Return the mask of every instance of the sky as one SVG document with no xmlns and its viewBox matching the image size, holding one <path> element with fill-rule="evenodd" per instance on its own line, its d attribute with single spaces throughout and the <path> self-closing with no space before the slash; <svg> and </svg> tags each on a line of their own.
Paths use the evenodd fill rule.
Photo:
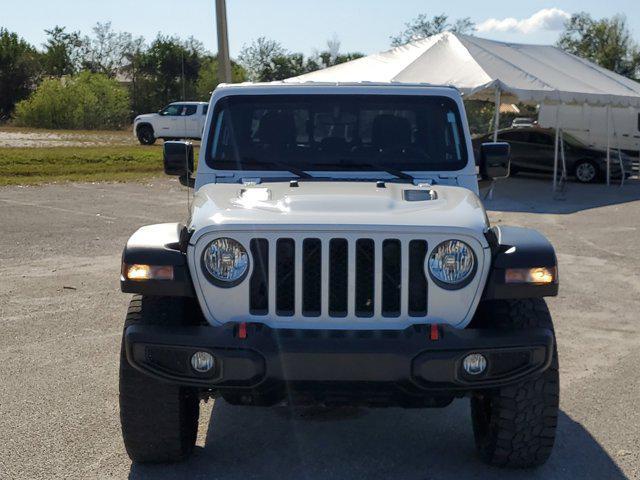
<svg viewBox="0 0 640 480">
<path fill-rule="evenodd" d="M 596 18 L 607 17 L 619 13 L 625 14 L 634 38 L 640 44 L 640 1 L 636 0 L 506 1 L 480 1 L 431 2 L 419 0 L 227 0 L 231 56 L 236 56 L 243 46 L 261 35 L 278 41 L 289 51 L 310 54 L 325 47 L 328 39 L 337 38 L 341 43 L 341 52 L 357 51 L 368 54 L 388 49 L 390 45 L 389 37 L 402 31 L 404 24 L 423 12 L 429 16 L 444 13 L 452 20 L 468 16 L 477 26 L 476 35 L 497 40 L 524 43 L 550 44 L 556 41 L 565 19 L 575 12 L 586 11 Z M 58 25 L 89 34 L 94 23 L 111 21 L 115 30 L 127 31 L 150 40 L 160 33 L 185 37 L 192 35 L 203 43 L 208 50 L 216 51 L 215 9 L 213 0 L 0 0 L 0 26 L 16 32 L 39 48 L 45 40 L 45 29 Z"/>
</svg>

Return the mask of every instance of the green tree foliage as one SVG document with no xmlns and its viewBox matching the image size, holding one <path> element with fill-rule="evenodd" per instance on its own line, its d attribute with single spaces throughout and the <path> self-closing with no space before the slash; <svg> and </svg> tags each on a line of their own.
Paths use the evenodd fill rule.
<svg viewBox="0 0 640 480">
<path fill-rule="evenodd" d="M 317 53 L 309 59 L 306 66 L 308 71 L 312 71 L 323 68 L 326 68 L 353 60 L 364 57 L 364 54 L 359 52 L 341 53 L 340 51 L 341 43 L 335 34 L 334 37 L 328 40 L 326 44 L 326 49 Z"/>
<path fill-rule="evenodd" d="M 249 45 L 244 45 L 238 57 L 239 64 L 246 70 L 249 81 L 267 81 L 272 79 L 270 78 L 276 60 L 286 56 L 288 53 L 284 47 L 278 42 L 264 37 L 259 37 Z"/>
<path fill-rule="evenodd" d="M 327 42 L 327 49 L 308 58 L 300 53 L 290 53 L 278 42 L 264 37 L 260 37 L 247 46 L 244 46 L 238 57 L 238 62 L 245 70 L 249 80 L 266 82 L 285 79 L 362 57 L 362 53 L 356 52 L 343 54 L 339 53 L 340 42 L 335 38 Z"/>
<path fill-rule="evenodd" d="M 463 34 L 472 34 L 475 29 L 475 24 L 467 17 L 456 20 L 453 24 L 449 23 L 449 17 L 444 14 L 436 15 L 430 18 L 425 14 L 421 14 L 409 22 L 405 23 L 405 29 L 397 35 L 391 37 L 391 44 L 395 47 L 419 40 L 427 37 L 447 31 Z"/>
<path fill-rule="evenodd" d="M 48 75 L 57 77 L 65 75 L 71 75 L 77 73 L 81 67 L 82 58 L 84 53 L 84 45 L 79 32 L 67 32 L 64 27 L 55 26 L 52 30 L 45 30 L 48 37 L 44 47 L 44 51 L 42 55 L 42 65 L 44 73 Z"/>
<path fill-rule="evenodd" d="M 15 33 L 10 32 L 0 27 L 0 120 L 9 116 L 12 112 L 16 103 L 28 96 L 34 87 L 40 70 L 38 53 L 34 48 Z"/>
<path fill-rule="evenodd" d="M 558 41 L 558 46 L 563 49 L 578 56 L 591 60 L 603 67 L 625 76 L 632 78 L 640 78 L 640 49 L 634 41 L 628 28 L 625 17 L 621 15 L 595 20 L 589 14 L 582 12 L 574 15 L 565 23 L 565 29 Z"/>
<path fill-rule="evenodd" d="M 115 129 L 123 127 L 128 121 L 129 109 L 129 97 L 127 91 L 115 81 L 102 74 L 96 74 L 88 72 L 83 72 L 77 75 L 61 78 L 50 78 L 43 81 L 29 98 L 20 102 L 16 105 L 15 116 L 17 124 L 32 127 L 66 129 Z"/>
<path fill-rule="evenodd" d="M 217 57 L 213 56 L 206 56 L 203 61 L 199 72 L 196 84 L 196 99 L 202 101 L 208 101 L 212 92 L 220 82 L 219 77 L 219 69 Z M 247 78 L 246 73 L 240 65 L 232 61 L 232 83 L 237 83 L 245 81 Z"/>
<path fill-rule="evenodd" d="M 138 86 L 139 90 L 136 95 L 146 99 L 147 103 L 158 108 L 174 100 L 186 100 L 196 97 L 196 86 L 204 56 L 204 46 L 192 37 L 184 41 L 178 38 L 165 36 L 160 34 L 151 44 L 148 49 L 140 53 L 137 63 Z"/>
<path fill-rule="evenodd" d="M 115 77 L 124 70 L 134 56 L 142 50 L 145 40 L 141 37 L 134 37 L 130 32 L 117 32 L 112 29 L 111 22 L 102 23 L 98 22 L 92 29 L 93 35 L 90 37 L 86 36 L 81 40 L 82 57 L 81 62 L 83 70 L 87 70 L 97 73 L 102 73 L 110 77 Z"/>
</svg>

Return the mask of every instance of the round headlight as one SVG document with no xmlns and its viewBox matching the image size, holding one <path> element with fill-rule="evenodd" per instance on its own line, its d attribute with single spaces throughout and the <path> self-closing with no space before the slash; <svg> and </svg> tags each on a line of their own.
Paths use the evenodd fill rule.
<svg viewBox="0 0 640 480">
<path fill-rule="evenodd" d="M 476 269 L 476 265 L 475 256 L 470 246 L 463 242 L 458 240 L 448 240 L 438 245 L 432 252 L 428 260 L 428 270 L 431 277 L 436 284 L 446 289 L 454 289 L 461 288 L 469 283 L 473 277 Z"/>
<path fill-rule="evenodd" d="M 243 246 L 238 242 L 230 238 L 218 238 L 213 241 L 205 248 L 202 261 L 205 270 L 209 275 L 211 280 L 215 283 L 221 286 L 230 287 L 236 285 L 242 281 L 248 272 L 249 260 L 247 252 Z"/>
</svg>

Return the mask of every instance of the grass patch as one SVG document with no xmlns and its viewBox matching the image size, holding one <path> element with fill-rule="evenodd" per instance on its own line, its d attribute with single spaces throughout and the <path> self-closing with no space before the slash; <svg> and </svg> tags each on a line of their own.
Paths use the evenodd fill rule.
<svg viewBox="0 0 640 480">
<path fill-rule="evenodd" d="M 0 185 L 19 185 L 75 181 L 139 181 L 162 175 L 163 171 L 161 146 L 148 147 L 138 146 L 107 146 L 105 147 L 58 147 L 36 148 L 0 148 Z"/>
</svg>

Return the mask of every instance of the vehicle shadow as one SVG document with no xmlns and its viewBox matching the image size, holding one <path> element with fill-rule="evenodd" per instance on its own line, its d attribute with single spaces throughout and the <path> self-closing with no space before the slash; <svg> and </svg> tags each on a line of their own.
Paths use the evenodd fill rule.
<svg viewBox="0 0 640 480">
<path fill-rule="evenodd" d="M 507 470 L 489 467 L 480 462 L 475 453 L 467 400 L 457 400 L 446 409 L 427 409 L 423 410 L 339 408 L 335 409 L 303 409 L 234 407 L 219 399 L 213 407 L 204 448 L 199 446 L 189 460 L 178 465 L 131 465 L 129 479 L 181 479 L 185 478 L 232 479 L 369 479 L 489 479 L 493 478 L 560 479 L 623 479 L 627 478 L 589 432 L 565 414 L 561 413 L 557 442 L 551 458 L 545 465 L 535 470 Z"/>
<path fill-rule="evenodd" d="M 564 187 L 563 191 L 553 192 L 550 178 L 539 176 L 527 176 L 523 174 L 516 177 L 498 181 L 495 185 L 492 199 L 484 199 L 488 189 L 483 187 L 480 195 L 487 210 L 494 211 L 554 214 L 568 214 L 599 207 L 621 204 L 640 200 L 640 179 L 628 179 L 622 187 L 617 181 L 610 186 L 603 184 L 581 184 L 569 181 Z"/>
</svg>

